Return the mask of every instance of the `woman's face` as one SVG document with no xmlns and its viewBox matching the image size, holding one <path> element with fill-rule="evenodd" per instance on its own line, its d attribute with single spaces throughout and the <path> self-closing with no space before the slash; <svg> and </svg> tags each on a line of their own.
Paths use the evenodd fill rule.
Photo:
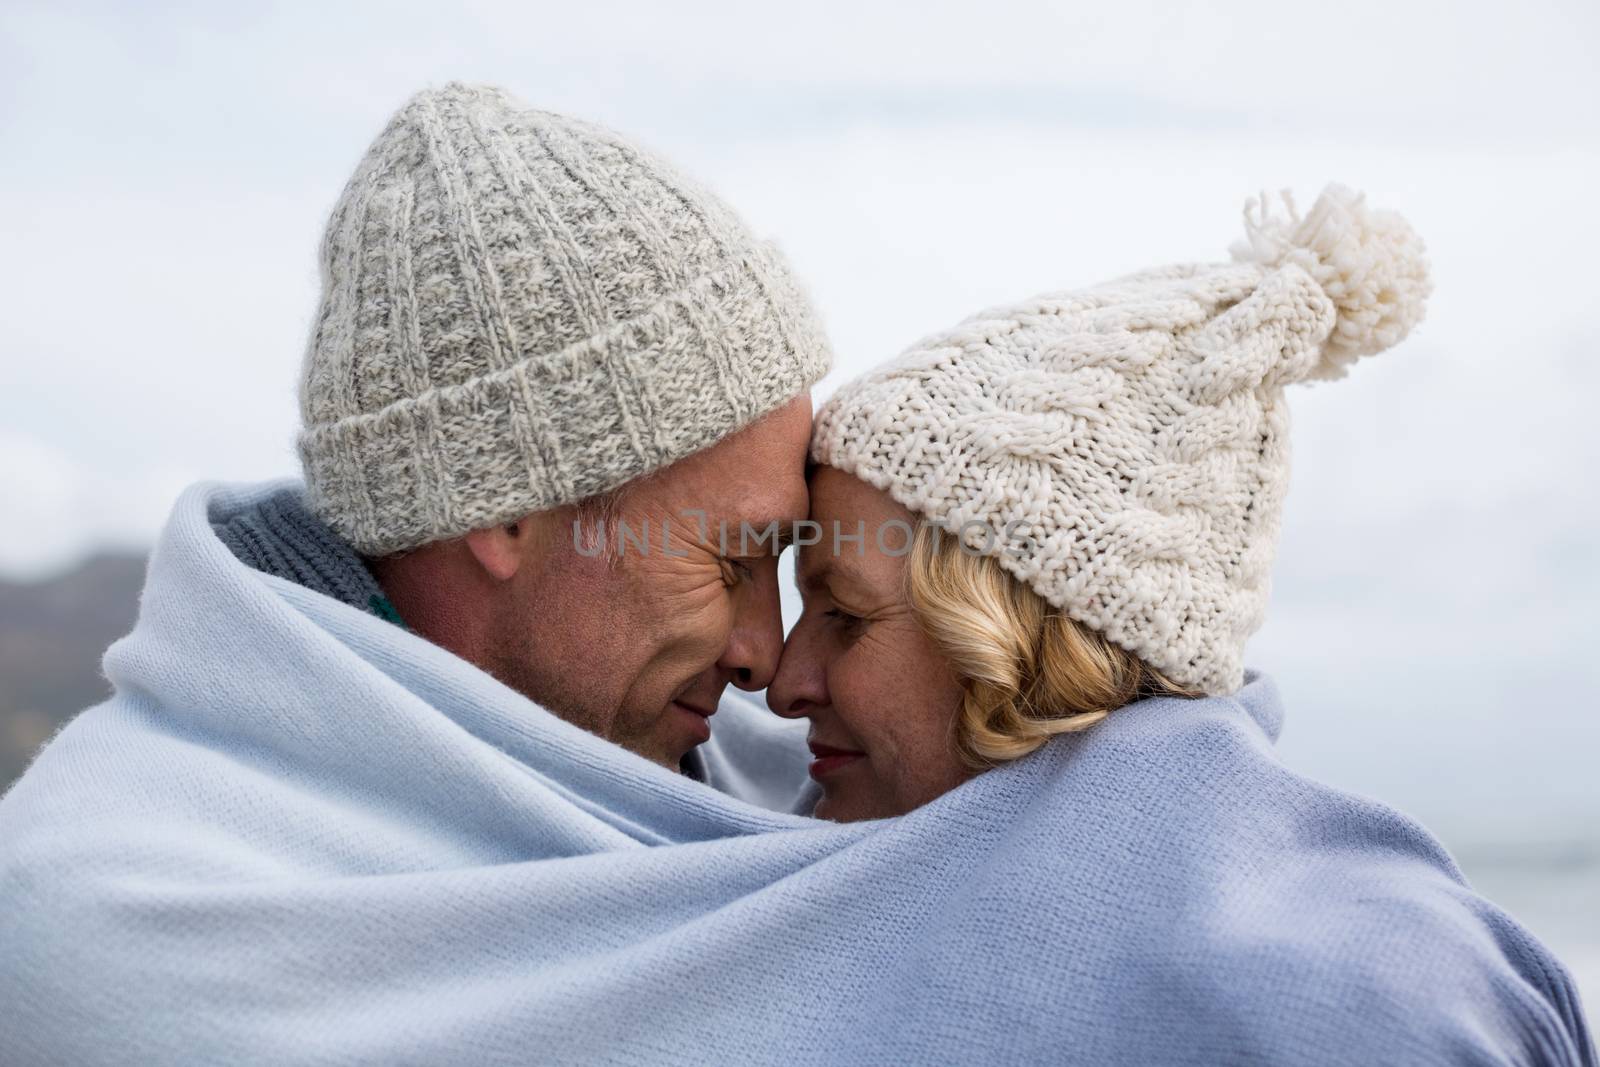
<svg viewBox="0 0 1600 1067">
<path fill-rule="evenodd" d="M 766 699 L 777 715 L 810 718 L 811 773 L 824 790 L 815 814 L 843 822 L 901 814 L 929 801 L 973 776 L 953 751 L 952 734 L 962 694 L 954 675 L 919 625 L 904 596 L 904 569 L 916 516 L 882 492 L 835 468 L 819 467 L 810 480 L 811 519 L 820 526 L 820 542 L 798 549 L 797 576 L 804 612 L 791 631 Z"/>
</svg>

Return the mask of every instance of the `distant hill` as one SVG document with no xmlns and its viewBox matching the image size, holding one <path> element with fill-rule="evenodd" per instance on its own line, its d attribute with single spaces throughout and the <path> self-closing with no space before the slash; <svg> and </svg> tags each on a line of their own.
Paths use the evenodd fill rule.
<svg viewBox="0 0 1600 1067">
<path fill-rule="evenodd" d="M 41 744 L 72 716 L 105 698 L 111 690 L 100 672 L 100 660 L 107 646 L 133 628 L 146 565 L 143 556 L 106 554 L 91 557 L 74 570 L 44 581 L 21 583 L 0 580 L 0 792 L 21 774 Z"/>
</svg>

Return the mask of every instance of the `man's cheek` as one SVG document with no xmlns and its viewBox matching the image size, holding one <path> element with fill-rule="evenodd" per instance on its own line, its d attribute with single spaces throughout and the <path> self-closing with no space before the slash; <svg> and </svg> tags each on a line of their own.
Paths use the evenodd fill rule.
<svg viewBox="0 0 1600 1067">
<path fill-rule="evenodd" d="M 692 656 L 701 669 L 708 668 L 721 658 L 732 634 L 735 613 L 729 599 L 725 596 L 709 600 L 697 611 L 685 620 L 687 624 L 682 643 L 687 655 Z"/>
<path fill-rule="evenodd" d="M 727 597 L 700 597 L 677 598 L 657 604 L 656 625 L 652 628 L 649 653 L 654 672 L 677 674 L 676 684 L 680 685 L 693 675 L 709 668 L 720 658 L 731 634 L 734 615 Z"/>
</svg>

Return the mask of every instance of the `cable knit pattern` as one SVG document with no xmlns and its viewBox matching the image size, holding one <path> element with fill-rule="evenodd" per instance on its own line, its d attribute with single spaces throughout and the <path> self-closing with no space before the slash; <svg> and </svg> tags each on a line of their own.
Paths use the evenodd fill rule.
<svg viewBox="0 0 1600 1067">
<path fill-rule="evenodd" d="M 728 207 L 664 163 L 600 126 L 521 106 L 500 89 L 453 84 L 413 96 L 371 146 L 332 213 L 322 250 L 323 298 L 302 373 L 300 449 L 312 508 L 360 552 L 370 555 L 397 551 L 582 499 L 697 452 L 798 395 L 827 372 L 831 356 L 816 317 L 774 245 L 754 239 Z"/>
<path fill-rule="evenodd" d="M 1359 193 L 1331 185 L 1303 220 L 1286 194 L 1287 220 L 1275 219 L 1264 200 L 1246 205 L 1248 242 L 1235 250 L 1236 264 L 1180 265 L 1136 273 L 1088 290 L 1048 295 L 978 314 L 840 389 L 819 412 L 812 445 L 813 459 L 855 475 L 986 552 L 1056 607 L 1178 681 L 1212 694 L 1232 693 L 1243 683 L 1243 645 L 1263 621 L 1289 469 L 1287 383 L 1343 376 L 1350 361 L 1398 343 L 1421 318 L 1430 287 L 1421 241 L 1398 215 L 1369 210 Z"/>
</svg>

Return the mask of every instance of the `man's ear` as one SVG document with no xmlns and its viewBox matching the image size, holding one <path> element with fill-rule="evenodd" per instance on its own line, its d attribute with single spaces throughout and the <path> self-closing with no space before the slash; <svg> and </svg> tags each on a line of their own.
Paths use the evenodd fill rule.
<svg viewBox="0 0 1600 1067">
<path fill-rule="evenodd" d="M 493 578 L 500 581 L 511 580 L 522 566 L 529 552 L 531 540 L 536 536 L 535 523 L 525 520 L 490 528 L 470 531 L 462 539 L 481 568 Z"/>
</svg>

